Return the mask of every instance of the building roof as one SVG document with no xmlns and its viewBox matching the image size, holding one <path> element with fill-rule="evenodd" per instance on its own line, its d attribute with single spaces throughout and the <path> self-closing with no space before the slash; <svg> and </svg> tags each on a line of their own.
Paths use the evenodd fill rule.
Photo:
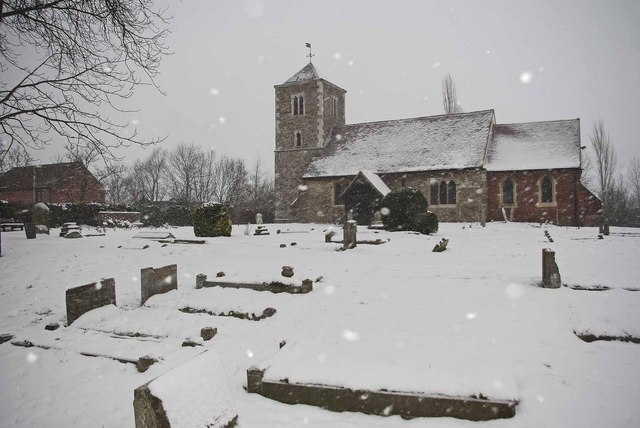
<svg viewBox="0 0 640 428">
<path fill-rule="evenodd" d="M 565 120 L 542 122 L 519 123 L 502 125 L 495 125 L 493 139 L 489 147 L 486 168 L 489 171 L 527 170 L 567 168 L 580 168 L 580 123 L 578 118 L 571 120 Z"/>
<path fill-rule="evenodd" d="M 360 179 L 363 178 L 365 182 L 370 184 L 374 190 L 375 190 L 383 197 L 392 191 L 382 180 L 378 175 L 370 171 L 359 171 L 358 173 L 343 192 L 340 198 L 345 194 L 350 191 L 351 187 Z"/>
<path fill-rule="evenodd" d="M 321 78 L 320 77 L 316 69 L 312 63 L 309 63 L 286 81 L 283 84 L 297 83 L 305 81 L 317 80 Z"/>
<path fill-rule="evenodd" d="M 494 117 L 493 109 L 475 112 L 345 125 L 334 128 L 322 156 L 314 160 L 306 170 L 305 178 L 355 175 L 362 170 L 379 174 L 384 173 L 473 168 L 483 166 L 485 150 Z"/>
<path fill-rule="evenodd" d="M 80 169 L 86 169 L 81 162 L 70 162 L 68 163 L 60 163 L 17 167 L 10 170 L 0 176 L 0 191 L 28 189 L 33 189 L 34 185 L 34 173 L 35 175 L 35 188 L 47 188 L 55 186 L 64 179 L 74 175 L 74 173 Z"/>
</svg>

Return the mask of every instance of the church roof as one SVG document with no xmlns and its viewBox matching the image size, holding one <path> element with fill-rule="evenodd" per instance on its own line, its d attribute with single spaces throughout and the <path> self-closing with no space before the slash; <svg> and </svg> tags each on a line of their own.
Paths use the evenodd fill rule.
<svg viewBox="0 0 640 428">
<path fill-rule="evenodd" d="M 28 189 L 34 188 L 34 178 L 35 180 L 35 187 L 40 188 L 49 188 L 58 185 L 64 180 L 72 177 L 83 170 L 88 171 L 81 162 L 71 162 L 67 163 L 61 163 L 37 165 L 18 167 L 13 168 L 0 176 L 0 191 Z"/>
<path fill-rule="evenodd" d="M 305 81 L 308 81 L 320 79 L 320 77 L 316 69 L 312 63 L 309 63 L 286 81 L 283 84 L 297 83 Z"/>
<path fill-rule="evenodd" d="M 569 168 L 580 168 L 580 124 L 579 119 L 542 122 L 519 123 L 494 126 L 493 140 L 489 148 L 486 169 L 492 171 L 525 170 Z"/>
<path fill-rule="evenodd" d="M 485 150 L 494 116 L 493 109 L 475 112 L 345 125 L 334 128 L 322 156 L 314 160 L 308 168 L 304 178 L 355 175 L 360 171 L 369 171 L 376 173 L 404 172 L 471 168 L 483 166 Z"/>
</svg>

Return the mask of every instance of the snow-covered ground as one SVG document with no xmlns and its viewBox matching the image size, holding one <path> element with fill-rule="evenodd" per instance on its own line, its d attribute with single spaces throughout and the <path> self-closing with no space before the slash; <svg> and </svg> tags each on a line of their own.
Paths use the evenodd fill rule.
<svg viewBox="0 0 640 428">
<path fill-rule="evenodd" d="M 640 230 L 612 228 L 612 235 L 599 241 L 596 229 L 495 223 L 483 228 L 476 224 L 443 224 L 435 236 L 358 229 L 358 239 L 391 239 L 383 245 L 362 245 L 341 253 L 338 244 L 324 243 L 324 225 L 268 225 L 271 236 L 244 235 L 245 226 L 234 227 L 231 238 L 210 238 L 205 245 L 169 244 L 132 238 L 139 231 L 109 230 L 106 236 L 63 240 L 56 232 L 27 241 L 23 232 L 1 233 L 4 257 L 0 258 L 0 331 L 51 349 L 15 347 L 8 342 L 0 345 L 0 427 L 30 427 L 37 426 L 130 427 L 134 425 L 132 390 L 197 355 L 205 348 L 219 355 L 238 410 L 240 427 L 510 427 L 634 427 L 640 425 L 640 344 L 598 341 L 586 344 L 573 331 L 603 335 L 640 337 L 640 292 L 627 290 L 640 288 Z M 479 423 L 446 418 L 407 420 L 350 413 L 335 413 L 308 406 L 282 404 L 244 391 L 248 366 L 267 367 L 265 377 L 349 387 L 463 395 L 482 394 L 492 398 L 519 399 L 515 418 Z M 71 325 L 51 332 L 43 328 L 49 322 L 65 323 L 65 289 L 110 277 L 116 278 L 117 305 L 88 312 Z M 195 289 L 195 275 L 205 272 L 210 279 L 223 270 L 227 280 L 269 281 L 278 278 L 283 264 L 295 267 L 294 280 L 318 279 L 311 294 L 295 295 L 228 289 Z M 140 308 L 140 269 L 177 263 L 179 290 L 154 297 Z M 554 249 L 564 284 L 612 287 L 607 291 L 580 291 L 564 287 L 554 290 L 540 288 L 542 248 Z M 277 309 L 275 316 L 259 321 L 179 312 L 185 305 L 217 312 L 239 311 L 259 313 L 269 306 Z M 105 358 L 83 356 L 81 352 L 135 360 L 146 354 L 161 359 L 143 374 L 132 365 Z M 185 338 L 198 338 L 201 327 L 216 327 L 219 334 L 199 348 L 180 347 Z M 435 254 L 430 250 L 443 237 L 451 239 L 447 251 Z M 192 228 L 171 229 L 176 238 L 193 238 Z M 125 337 L 113 333 L 140 333 L 142 337 Z M 545 239 L 544 228 L 549 231 L 555 242 Z"/>
</svg>

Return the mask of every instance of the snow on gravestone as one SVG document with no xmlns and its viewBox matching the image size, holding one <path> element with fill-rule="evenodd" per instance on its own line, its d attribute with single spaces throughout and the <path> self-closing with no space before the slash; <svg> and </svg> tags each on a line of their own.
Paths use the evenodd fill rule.
<svg viewBox="0 0 640 428">
<path fill-rule="evenodd" d="M 212 351 L 205 351 L 189 361 L 135 389 L 134 396 L 135 428 L 186 428 L 197 427 L 220 428 L 231 428 L 236 426 L 238 416 L 235 406 L 231 399 L 232 396 L 222 364 L 217 354 Z"/>
</svg>

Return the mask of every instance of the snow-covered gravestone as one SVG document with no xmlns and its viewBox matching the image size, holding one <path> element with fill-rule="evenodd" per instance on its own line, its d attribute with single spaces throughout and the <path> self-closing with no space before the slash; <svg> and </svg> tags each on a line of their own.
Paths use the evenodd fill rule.
<svg viewBox="0 0 640 428">
<path fill-rule="evenodd" d="M 205 351 L 187 362 L 167 372 L 134 390 L 134 411 L 136 428 L 186 428 L 197 427 L 220 428 L 231 428 L 236 426 L 238 417 L 224 369 L 218 355 L 212 351 Z"/>
<path fill-rule="evenodd" d="M 47 205 L 41 202 L 34 205 L 32 209 L 32 221 L 35 225 L 36 229 L 36 233 L 44 233 L 49 234 L 50 222 L 50 211 Z"/>
</svg>

